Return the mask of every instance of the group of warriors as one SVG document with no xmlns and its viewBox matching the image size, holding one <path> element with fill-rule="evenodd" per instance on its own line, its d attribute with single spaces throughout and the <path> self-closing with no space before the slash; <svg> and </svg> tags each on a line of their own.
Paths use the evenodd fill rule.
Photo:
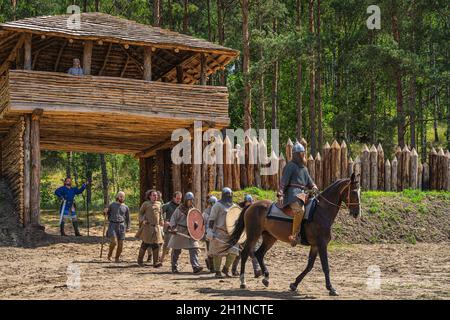
<svg viewBox="0 0 450 320">
<path fill-rule="evenodd" d="M 246 286 L 244 277 L 246 260 L 250 257 L 252 261 L 255 277 L 264 276 L 263 283 L 268 287 L 269 273 L 264 261 L 264 256 L 277 240 L 289 243 L 294 246 L 300 242 L 311 247 L 307 267 L 289 287 L 294 291 L 303 278 L 312 268 L 318 253 L 321 260 L 326 282 L 330 295 L 337 295 L 336 290 L 331 286 L 327 256 L 327 246 L 331 238 L 331 226 L 340 208 L 345 205 L 355 218 L 360 215 L 360 192 L 359 183 L 354 175 L 349 179 L 339 179 L 318 195 L 318 188 L 309 174 L 306 165 L 305 147 L 296 141 L 293 147 L 293 156 L 283 170 L 278 193 L 278 202 L 263 200 L 253 202 L 252 196 L 247 194 L 240 204 L 233 203 L 233 192 L 228 186 L 223 189 L 219 200 L 210 194 L 207 199 L 207 206 L 202 214 L 194 205 L 195 195 L 188 191 L 184 196 L 178 190 L 168 203 L 163 204 L 160 191 L 152 190 L 146 192 L 144 201 L 139 210 L 139 228 L 135 236 L 141 241 L 137 261 L 140 266 L 144 266 L 144 256 L 148 253 L 148 261 L 153 260 L 153 267 L 158 268 L 162 266 L 170 250 L 171 269 L 173 273 L 179 273 L 178 262 L 182 250 L 188 250 L 193 273 L 198 273 L 203 270 L 199 257 L 201 247 L 206 245 L 206 267 L 218 278 L 240 275 L 242 288 Z M 122 191 L 117 194 L 115 202 L 111 203 L 104 213 L 109 223 L 106 235 L 111 240 L 107 259 L 111 260 L 116 247 L 115 261 L 119 263 L 126 232 L 130 230 L 131 223 L 129 207 L 125 205 L 125 195 Z M 86 188 L 86 183 L 80 189 L 71 187 L 71 179 L 67 178 L 64 186 L 54 192 L 63 200 L 61 210 L 61 235 L 65 235 L 64 230 L 64 218 L 71 217 L 75 232 L 79 236 L 75 207 L 73 199 Z M 311 194 L 315 195 L 314 200 L 317 204 L 313 221 L 304 221 L 305 207 Z M 234 221 L 233 230 L 227 229 L 227 217 L 237 205 L 239 209 L 239 214 Z M 269 216 L 272 210 L 282 211 L 289 219 L 283 221 L 271 220 Z M 195 211 L 197 220 L 189 220 L 189 215 Z M 236 270 L 240 262 L 240 273 Z M 245 239 L 240 241 L 244 233 Z"/>
</svg>

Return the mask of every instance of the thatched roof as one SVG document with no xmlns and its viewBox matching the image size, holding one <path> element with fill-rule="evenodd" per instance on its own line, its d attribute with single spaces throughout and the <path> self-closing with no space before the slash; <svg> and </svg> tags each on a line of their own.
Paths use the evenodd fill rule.
<svg viewBox="0 0 450 320">
<path fill-rule="evenodd" d="M 165 29 L 142 24 L 132 21 L 102 13 L 81 13 L 81 27 L 79 30 L 75 29 L 70 29 L 67 22 L 70 16 L 68 15 L 45 16 L 29 18 L 0 24 L 0 29 L 15 31 L 24 31 L 39 34 L 53 35 L 78 39 L 103 40 L 116 43 L 126 43 L 136 45 L 144 45 L 155 46 L 159 48 L 178 48 L 182 50 L 188 50 L 202 52 L 219 53 L 229 55 L 236 57 L 240 53 L 236 50 L 228 48 L 203 40 L 193 37 L 181 34 Z"/>
</svg>

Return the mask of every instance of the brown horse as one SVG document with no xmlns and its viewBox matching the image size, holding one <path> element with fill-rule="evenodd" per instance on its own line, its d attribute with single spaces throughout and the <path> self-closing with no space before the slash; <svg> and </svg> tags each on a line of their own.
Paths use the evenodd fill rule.
<svg viewBox="0 0 450 320">
<path fill-rule="evenodd" d="M 317 196 L 318 202 L 312 221 L 304 224 L 306 238 L 310 246 L 307 268 L 290 285 L 291 291 L 296 291 L 299 284 L 306 275 L 312 269 L 318 253 L 319 254 L 323 271 L 325 275 L 326 287 L 331 295 L 338 295 L 337 291 L 333 288 L 330 280 L 327 247 L 331 239 L 331 227 L 343 202 L 349 210 L 351 215 L 356 218 L 360 215 L 360 190 L 359 183 L 353 173 L 351 178 L 337 180 Z M 241 253 L 241 269 L 240 274 L 241 288 L 246 288 L 245 277 L 245 265 L 249 255 L 255 255 L 264 274 L 263 285 L 269 286 L 269 273 L 264 261 L 264 256 L 277 240 L 290 243 L 288 238 L 291 233 L 292 222 L 267 219 L 267 212 L 272 202 L 268 200 L 262 200 L 256 202 L 242 211 L 229 242 L 230 247 L 236 245 L 245 229 L 247 238 Z M 254 252 L 255 244 L 262 235 L 263 242 L 258 250 Z"/>
</svg>

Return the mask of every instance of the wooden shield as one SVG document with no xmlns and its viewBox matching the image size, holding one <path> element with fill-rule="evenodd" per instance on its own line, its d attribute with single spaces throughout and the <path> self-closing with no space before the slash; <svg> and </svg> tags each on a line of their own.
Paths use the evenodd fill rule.
<svg viewBox="0 0 450 320">
<path fill-rule="evenodd" d="M 197 209 L 196 208 L 192 208 L 188 213 L 187 218 L 187 228 L 191 238 L 197 241 L 201 240 L 204 236 L 205 232 L 205 224 L 204 222 L 202 213 Z"/>
<path fill-rule="evenodd" d="M 228 210 L 226 217 L 226 229 L 229 235 L 233 233 L 235 225 L 241 213 L 242 209 L 241 207 L 237 205 L 232 205 Z M 246 239 L 246 236 L 245 229 L 238 242 L 240 244 L 244 243 Z"/>
</svg>

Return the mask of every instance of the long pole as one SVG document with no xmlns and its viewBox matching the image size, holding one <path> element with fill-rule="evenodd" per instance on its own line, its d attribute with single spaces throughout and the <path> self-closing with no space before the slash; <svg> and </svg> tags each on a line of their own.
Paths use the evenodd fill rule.
<svg viewBox="0 0 450 320">
<path fill-rule="evenodd" d="M 103 249 L 104 243 L 105 233 L 106 227 L 106 223 L 107 217 L 105 213 L 104 218 L 103 229 L 102 236 L 101 247 L 100 258 L 102 258 Z"/>
</svg>

